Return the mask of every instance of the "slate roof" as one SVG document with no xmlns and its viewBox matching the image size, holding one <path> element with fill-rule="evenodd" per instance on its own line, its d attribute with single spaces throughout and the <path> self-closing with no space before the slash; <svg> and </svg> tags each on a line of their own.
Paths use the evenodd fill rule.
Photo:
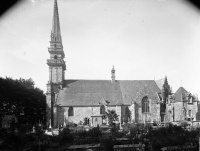
<svg viewBox="0 0 200 151">
<path fill-rule="evenodd" d="M 58 98 L 57 104 L 60 104 L 60 106 L 94 106 L 107 102 L 111 105 L 122 104 L 126 105 L 130 105 L 135 100 L 138 93 L 142 95 L 143 94 L 144 95 L 148 94 L 148 98 L 149 97 L 155 100 L 159 100 L 158 96 L 156 95 L 161 91 L 154 80 L 118 80 L 115 82 L 111 82 L 111 80 L 65 80 L 65 88 L 62 89 L 64 90 L 60 90 Z"/>
<path fill-rule="evenodd" d="M 173 94 L 172 99 L 173 97 L 172 102 L 176 103 L 174 102 L 180 102 L 184 101 L 188 92 L 187 93 L 187 89 L 186 91 L 183 87 L 181 87 Z"/>
<path fill-rule="evenodd" d="M 157 101 L 159 100 L 158 96 L 157 95 L 160 91 L 159 87 L 157 85 L 154 80 L 131 80 L 129 81 L 123 80 L 118 83 L 120 83 L 120 87 L 122 92 L 123 103 L 126 104 L 130 105 L 134 100 L 134 102 L 142 99 L 143 96 L 144 98 L 144 95 L 148 95 L 148 97 Z"/>
</svg>

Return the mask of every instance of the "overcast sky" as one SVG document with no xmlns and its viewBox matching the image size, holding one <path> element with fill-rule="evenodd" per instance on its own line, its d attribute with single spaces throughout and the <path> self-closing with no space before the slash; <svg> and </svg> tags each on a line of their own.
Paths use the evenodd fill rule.
<svg viewBox="0 0 200 151">
<path fill-rule="evenodd" d="M 66 68 L 65 79 L 96 79 L 111 80 L 111 68 L 114 64 L 116 71 L 116 80 L 148 80 L 163 79 L 166 75 L 174 93 L 181 85 L 181 80 L 184 88 L 192 93 L 200 95 L 200 14 L 198 11 L 183 0 L 58 0 L 58 5 L 62 37 L 65 54 Z M 52 25 L 53 9 L 54 0 L 25 0 L 20 3 L 11 9 L 0 18 L 0 76 L 3 77 L 7 76 L 15 79 L 21 77 L 26 79 L 31 77 L 35 82 L 36 86 L 46 91 L 46 86 L 49 76 L 48 67 L 46 63 L 49 56 L 48 50 Z"/>
</svg>

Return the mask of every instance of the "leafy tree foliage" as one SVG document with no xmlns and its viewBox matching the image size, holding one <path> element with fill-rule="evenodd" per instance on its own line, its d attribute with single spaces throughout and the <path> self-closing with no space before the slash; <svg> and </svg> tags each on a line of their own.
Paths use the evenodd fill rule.
<svg viewBox="0 0 200 151">
<path fill-rule="evenodd" d="M 108 110 L 108 112 L 106 112 L 106 115 L 108 119 L 109 125 L 111 127 L 113 127 L 114 123 L 114 121 L 117 121 L 118 120 L 118 116 L 114 110 Z"/>
<path fill-rule="evenodd" d="M 4 80 L 4 78 L 0 78 L 0 113 L 1 117 L 5 115 L 13 115 L 18 119 L 18 123 L 21 124 L 27 124 L 36 125 L 40 123 L 45 123 L 45 118 L 46 112 L 45 114 L 46 108 L 46 103 L 45 101 L 46 99 L 44 94 L 43 91 L 36 87 L 34 87 L 34 81 L 31 79 L 26 80 L 21 78 L 18 80 L 19 79 L 14 80 L 11 78 L 7 78 L 7 76 Z"/>
<path fill-rule="evenodd" d="M 106 117 L 108 118 L 108 122 L 111 129 L 112 134 L 114 134 L 117 130 L 118 129 L 116 125 L 115 121 L 118 121 L 118 116 L 114 110 L 108 110 L 108 112 L 106 112 Z"/>
<path fill-rule="evenodd" d="M 149 131 L 147 135 L 145 137 L 149 139 L 152 144 L 153 148 L 153 150 L 160 150 L 160 148 L 170 146 L 176 146 L 193 145 L 198 146 L 198 139 L 196 138 L 200 137 L 198 135 L 199 130 L 197 129 L 192 130 L 190 131 L 186 130 L 179 126 L 174 126 L 170 124 L 169 126 L 160 128 L 158 129 L 152 130 L 154 129 L 149 129 Z M 184 149 L 179 149 L 182 150 Z"/>
</svg>

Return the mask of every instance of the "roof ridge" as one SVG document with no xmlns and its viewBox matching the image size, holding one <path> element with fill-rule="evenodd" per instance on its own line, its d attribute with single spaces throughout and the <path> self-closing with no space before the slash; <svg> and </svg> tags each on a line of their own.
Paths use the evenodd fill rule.
<svg viewBox="0 0 200 151">
<path fill-rule="evenodd" d="M 188 94 L 188 92 L 185 88 L 181 86 L 181 88 L 180 86 L 174 94 L 180 91 L 183 92 L 181 91 L 186 91 Z"/>
<path fill-rule="evenodd" d="M 112 80 L 104 79 L 65 79 L 66 81 L 71 80 L 79 80 L 92 81 L 110 81 Z M 115 80 L 118 81 L 154 81 L 155 83 L 155 80 Z"/>
</svg>

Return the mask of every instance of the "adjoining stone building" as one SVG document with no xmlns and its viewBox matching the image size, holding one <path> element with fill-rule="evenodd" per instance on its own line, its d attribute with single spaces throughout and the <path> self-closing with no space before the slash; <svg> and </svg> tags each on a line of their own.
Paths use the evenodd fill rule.
<svg viewBox="0 0 200 151">
<path fill-rule="evenodd" d="M 65 56 L 63 49 L 60 26 L 59 19 L 57 0 L 55 0 L 54 3 L 53 22 L 51 34 L 50 46 L 48 50 L 51 58 L 46 60 L 49 67 L 49 80 L 47 84 L 47 91 L 46 95 L 47 103 L 47 119 L 48 123 L 55 127 L 61 124 L 64 125 L 70 123 L 78 123 L 86 118 L 89 120 L 87 121 L 93 125 L 106 123 L 106 121 L 102 118 L 106 111 L 107 110 L 115 110 L 119 117 L 119 122 L 123 123 L 124 121 L 140 123 L 151 122 L 164 122 L 166 119 L 166 105 L 168 98 L 171 94 L 171 90 L 166 77 L 161 89 L 158 84 L 153 80 L 116 80 L 114 66 L 111 71 L 111 80 L 93 80 L 65 79 L 65 75 L 66 65 L 64 60 Z"/>
<path fill-rule="evenodd" d="M 198 117 L 198 99 L 197 95 L 193 95 L 187 91 L 182 87 L 180 87 L 176 92 L 168 97 L 168 100 L 166 104 L 166 121 L 171 122 L 184 121 L 194 121 L 199 120 Z"/>
</svg>

